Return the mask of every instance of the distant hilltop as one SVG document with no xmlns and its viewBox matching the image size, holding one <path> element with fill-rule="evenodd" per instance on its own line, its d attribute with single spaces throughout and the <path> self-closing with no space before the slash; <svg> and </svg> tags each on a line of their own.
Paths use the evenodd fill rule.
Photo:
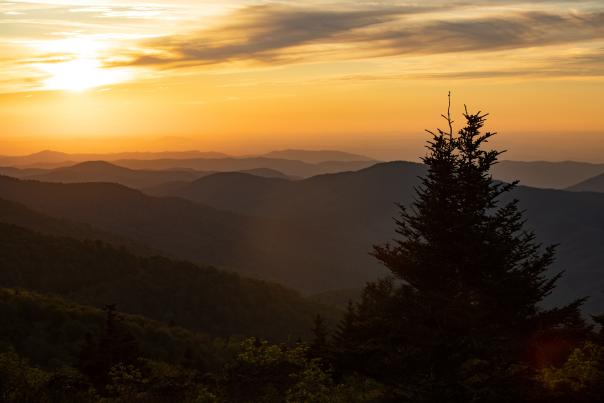
<svg viewBox="0 0 604 403">
<path fill-rule="evenodd" d="M 73 154 L 50 150 L 45 150 L 32 154 L 20 156 L 0 156 L 0 166 L 6 166 L 30 168 L 48 168 L 72 165 L 79 162 L 92 161 L 145 160 L 163 160 L 167 159 L 176 160 L 201 159 L 223 159 L 262 158 L 296 160 L 309 163 L 355 161 L 377 161 L 370 157 L 340 151 L 328 150 L 309 150 L 290 149 L 286 150 L 274 151 L 265 154 L 242 156 L 236 156 L 214 151 L 178 151 L 144 152 L 96 153 L 79 153 Z"/>
<path fill-rule="evenodd" d="M 360 170 L 381 162 L 368 156 L 336 150 L 283 149 L 262 154 L 232 155 L 219 152 L 204 151 L 127 152 L 100 154 L 72 154 L 49 150 L 23 156 L 0 156 L 0 174 L 24 178 L 48 181 L 72 181 L 82 176 L 86 179 L 113 181 L 138 188 L 156 186 L 161 178 L 157 173 L 133 171 L 165 171 L 163 179 L 174 181 L 190 181 L 215 172 L 246 172 L 260 176 L 279 177 L 285 179 L 304 178 L 324 174 Z M 592 191 L 601 192 L 604 187 L 604 164 L 573 161 L 515 161 L 503 160 L 493 167 L 493 177 L 506 182 L 519 180 L 521 185 L 541 188 L 564 189 L 572 191 Z M 72 167 L 71 173 L 63 171 L 50 173 L 48 170 Z M 97 174 L 91 177 L 91 169 Z"/>
<path fill-rule="evenodd" d="M 217 152 L 185 151 L 141 152 L 101 153 L 80 153 L 72 154 L 49 150 L 45 150 L 36 153 L 22 156 L 0 156 L 0 166 L 30 167 L 55 167 L 72 165 L 73 163 L 89 161 L 112 161 L 124 159 L 141 159 L 145 160 L 164 159 L 221 158 L 230 157 L 226 154 Z"/>
<path fill-rule="evenodd" d="M 316 163 L 328 161 L 374 161 L 374 159 L 366 156 L 339 151 L 327 150 L 322 150 L 314 151 L 294 149 L 283 150 L 270 152 L 261 156 L 270 158 L 285 159 L 292 159 L 312 163 Z"/>
</svg>

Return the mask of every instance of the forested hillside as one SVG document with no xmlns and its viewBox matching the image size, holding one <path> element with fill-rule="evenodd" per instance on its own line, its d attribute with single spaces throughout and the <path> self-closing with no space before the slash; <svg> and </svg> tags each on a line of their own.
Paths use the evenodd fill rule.
<svg viewBox="0 0 604 403">
<path fill-rule="evenodd" d="M 1 288 L 0 293 L 0 342 L 5 350 L 9 345 L 18 354 L 36 364 L 46 368 L 58 368 L 76 365 L 87 338 L 92 335 L 102 334 L 106 320 L 106 314 L 102 309 L 89 306 L 79 305 L 57 297 L 44 295 L 19 288 Z M 140 354 L 151 359 L 178 364 L 184 363 L 188 360 L 201 367 L 216 369 L 222 365 L 228 356 L 228 346 L 224 340 L 139 316 L 120 314 L 120 325 L 138 341 L 137 346 L 140 350 Z"/>
<path fill-rule="evenodd" d="M 81 304 L 102 307 L 107 304 L 115 304 L 124 312 L 142 315 L 153 319 L 218 336 L 248 335 L 277 340 L 308 336 L 313 318 L 319 313 L 333 319 L 336 314 L 316 303 L 307 301 L 295 292 L 278 285 L 242 278 L 238 275 L 181 261 L 175 261 L 160 257 L 140 257 L 98 241 L 85 241 L 41 235 L 15 226 L 0 224 L 0 283 L 3 287 L 20 288 L 58 295 Z"/>
<path fill-rule="evenodd" d="M 158 249 L 153 249 L 143 244 L 107 231 L 100 230 L 90 225 L 66 219 L 55 218 L 32 210 L 22 204 L 6 200 L 0 199 L 0 223 L 11 224 L 49 235 L 61 236 L 83 240 L 99 240 L 113 245 L 119 247 L 125 247 L 130 251 L 139 255 L 156 255 L 160 253 Z"/>
<path fill-rule="evenodd" d="M 322 285 L 328 289 L 336 287 L 343 275 L 355 285 L 374 278 L 374 272 L 368 270 L 349 256 L 349 245 L 342 243 L 340 229 L 319 221 L 297 222 L 282 219 L 254 217 L 223 211 L 179 198 L 160 198 L 147 196 L 141 192 L 113 184 L 90 183 L 86 184 L 59 184 L 20 180 L 7 177 L 0 177 L 0 197 L 24 204 L 30 208 L 48 215 L 85 223 L 159 250 L 176 257 L 237 271 L 245 275 L 283 282 L 287 285 L 309 290 Z"/>
</svg>

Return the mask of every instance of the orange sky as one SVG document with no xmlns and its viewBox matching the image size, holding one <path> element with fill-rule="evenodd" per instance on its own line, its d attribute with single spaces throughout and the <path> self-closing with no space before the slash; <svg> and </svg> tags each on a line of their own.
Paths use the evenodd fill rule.
<svg viewBox="0 0 604 403">
<path fill-rule="evenodd" d="M 175 0 L 163 4 L 138 1 L 15 0 L 0 3 L 0 154 L 22 154 L 49 148 L 70 152 L 178 149 L 200 149 L 245 154 L 284 148 L 339 148 L 383 158 L 416 158 L 422 153 L 423 129 L 440 125 L 439 115 L 445 109 L 447 90 L 453 90 L 454 111 L 459 115 L 464 103 L 491 113 L 490 127 L 501 133 L 497 145 L 510 149 L 509 158 L 557 160 L 566 158 L 604 162 L 604 117 L 601 98 L 604 93 L 604 5 L 599 1 L 470 1 L 464 5 L 430 0 L 419 3 L 404 1 L 373 2 L 356 0 L 308 1 L 209 1 Z"/>
</svg>

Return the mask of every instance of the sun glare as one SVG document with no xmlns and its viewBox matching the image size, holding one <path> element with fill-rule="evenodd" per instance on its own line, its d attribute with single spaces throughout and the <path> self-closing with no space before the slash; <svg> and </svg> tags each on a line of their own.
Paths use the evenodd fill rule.
<svg viewBox="0 0 604 403">
<path fill-rule="evenodd" d="M 68 62 L 46 65 L 42 68 L 51 76 L 44 82 L 44 88 L 50 90 L 64 90 L 78 92 L 93 88 L 123 81 L 124 77 L 124 73 L 102 69 L 101 63 L 95 59 L 77 59 Z"/>
<path fill-rule="evenodd" d="M 106 48 L 106 44 L 89 38 L 73 38 L 64 40 L 47 42 L 42 45 L 45 51 L 65 55 L 68 60 L 64 61 L 39 64 L 40 69 L 49 76 L 43 82 L 43 89 L 50 90 L 59 90 L 79 92 L 93 88 L 121 82 L 127 80 L 129 75 L 126 71 L 119 69 L 112 69 L 104 68 L 99 56 L 99 51 Z"/>
</svg>

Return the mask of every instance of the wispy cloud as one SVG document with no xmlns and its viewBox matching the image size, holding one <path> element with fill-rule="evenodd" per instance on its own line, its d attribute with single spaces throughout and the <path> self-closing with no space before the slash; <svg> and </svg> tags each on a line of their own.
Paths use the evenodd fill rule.
<svg viewBox="0 0 604 403">
<path fill-rule="evenodd" d="M 246 7 L 225 18 L 225 22 L 211 28 L 198 30 L 191 34 L 162 37 L 142 44 L 143 54 L 132 54 L 129 64 L 172 67 L 217 64 L 230 61 L 273 62 L 286 63 L 311 60 L 328 55 L 340 58 L 358 58 L 421 54 L 428 55 L 461 52 L 485 52 L 529 48 L 604 39 L 604 11 L 566 11 L 557 13 L 538 11 L 520 11 L 500 12 L 472 18 L 453 12 L 445 18 L 442 8 L 418 7 L 374 7 L 363 9 L 342 10 L 280 5 L 264 5 Z M 426 14 L 421 18 L 416 18 L 420 14 Z"/>
<path fill-rule="evenodd" d="M 92 33 L 130 31 L 153 24 L 157 27 L 158 21 L 167 21 L 187 18 L 185 11 L 180 8 L 167 5 L 121 5 L 102 2 L 95 4 L 89 1 L 87 5 L 82 5 L 83 2 L 67 3 L 51 3 L 19 2 L 17 3 L 0 3 L 0 36 L 4 37 L 27 38 L 39 38 L 54 34 L 58 31 L 76 28 L 88 34 Z"/>
<path fill-rule="evenodd" d="M 380 42 L 383 47 L 398 53 L 423 53 L 427 54 L 472 51 L 486 51 L 544 46 L 604 38 L 604 12 L 555 14 L 543 12 L 517 12 L 504 15 L 498 15 L 469 20 L 444 20 L 432 21 L 416 26 L 390 30 L 373 35 L 369 40 Z"/>
<path fill-rule="evenodd" d="M 289 57 L 287 51 L 299 46 L 313 44 L 335 44 L 351 42 L 351 38 L 345 38 L 347 34 L 363 29 L 395 21 L 403 16 L 424 13 L 434 9 L 426 7 L 375 7 L 355 10 L 321 9 L 307 7 L 265 4 L 243 8 L 225 18 L 226 22 L 215 27 L 196 31 L 192 34 L 166 37 L 145 44 L 156 54 L 134 57 L 133 64 L 211 64 L 243 59 L 273 61 Z"/>
</svg>

